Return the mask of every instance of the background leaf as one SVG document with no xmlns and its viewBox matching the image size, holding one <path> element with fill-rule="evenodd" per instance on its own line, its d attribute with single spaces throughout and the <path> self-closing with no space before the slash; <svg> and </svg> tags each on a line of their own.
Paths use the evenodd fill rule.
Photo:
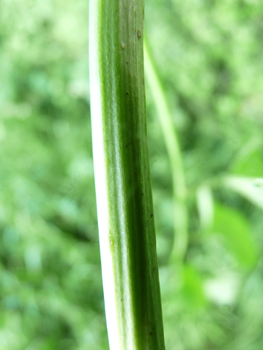
<svg viewBox="0 0 263 350">
<path fill-rule="evenodd" d="M 251 177 L 262 178 L 263 176 L 263 152 L 262 148 L 258 145 L 257 144 L 252 147 L 247 147 L 240 153 L 239 157 L 235 160 L 231 166 L 231 171 L 230 169 L 231 174 L 247 177 Z"/>
<path fill-rule="evenodd" d="M 253 239 L 252 231 L 246 218 L 239 212 L 229 207 L 220 205 L 217 203 L 214 208 L 214 219 L 213 232 L 223 237 L 225 243 L 237 260 L 240 265 L 244 267 L 251 268 L 255 263 L 257 259 L 257 251 L 255 242 Z"/>
</svg>

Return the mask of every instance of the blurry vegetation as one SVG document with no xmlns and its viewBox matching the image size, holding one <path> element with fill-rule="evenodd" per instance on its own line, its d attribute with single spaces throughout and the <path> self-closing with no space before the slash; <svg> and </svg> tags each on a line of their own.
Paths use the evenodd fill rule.
<svg viewBox="0 0 263 350">
<path fill-rule="evenodd" d="M 262 139 L 263 119 L 263 57 L 262 34 L 263 6 L 259 0 L 184 1 L 180 0 L 146 0 L 145 23 L 148 45 L 163 89 L 174 127 L 179 137 L 187 190 L 184 199 L 188 214 L 187 249 L 181 264 L 176 265 L 170 257 L 175 242 L 174 221 L 180 221 L 180 217 L 174 218 L 172 169 L 157 114 L 152 86 L 147 85 L 148 130 L 155 209 L 155 215 L 167 350 L 261 350 L 263 346 L 263 310 L 262 211 L 263 143 Z M 103 350 L 108 348 L 101 281 L 90 129 L 88 71 L 88 1 L 36 0 L 1 0 L 0 5 L 0 106 L 0 231 L 1 235 L 0 256 L 1 268 L 0 287 L 0 348 L 4 350 L 74 350 Z"/>
</svg>

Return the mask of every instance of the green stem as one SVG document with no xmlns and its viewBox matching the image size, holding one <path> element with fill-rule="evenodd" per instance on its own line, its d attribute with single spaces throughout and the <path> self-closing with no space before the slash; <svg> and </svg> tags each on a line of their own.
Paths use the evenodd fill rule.
<svg viewBox="0 0 263 350">
<path fill-rule="evenodd" d="M 156 240 L 155 236 L 146 128 L 143 50 L 143 0 L 90 0 L 90 78 L 93 148 L 101 254 L 104 294 L 109 341 L 111 350 L 164 350 L 163 328 L 156 251 Z"/>
<path fill-rule="evenodd" d="M 171 261 L 181 262 L 184 258 L 187 249 L 188 241 L 188 216 L 186 202 L 186 188 L 185 179 L 182 156 L 179 140 L 175 128 L 172 117 L 161 81 L 158 75 L 157 71 L 151 58 L 147 44 L 145 42 L 145 72 L 147 80 L 149 83 L 149 87 L 155 104 L 166 146 L 170 163 L 172 175 L 173 191 L 175 240 L 171 256 Z"/>
</svg>

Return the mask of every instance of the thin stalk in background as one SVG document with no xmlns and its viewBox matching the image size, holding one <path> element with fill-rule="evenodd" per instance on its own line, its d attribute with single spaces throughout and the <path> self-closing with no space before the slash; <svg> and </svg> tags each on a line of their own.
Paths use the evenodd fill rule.
<svg viewBox="0 0 263 350">
<path fill-rule="evenodd" d="M 111 350 L 164 350 L 164 340 L 156 250 L 156 243 L 153 214 L 152 195 L 147 144 L 143 52 L 143 28 L 144 0 L 90 0 L 90 79 L 93 149 L 94 159 L 102 270 L 108 335 Z"/>
<path fill-rule="evenodd" d="M 147 43 L 144 44 L 145 69 L 146 78 L 155 104 L 165 143 L 167 150 L 171 168 L 173 188 L 174 221 L 175 234 L 174 243 L 170 259 L 173 262 L 182 262 L 186 253 L 188 242 L 188 216 L 186 202 L 186 190 L 185 177 L 183 165 L 182 154 L 179 141 L 172 118 L 172 114 L 169 107 L 161 81 L 158 75 L 157 70 L 150 55 Z"/>
</svg>

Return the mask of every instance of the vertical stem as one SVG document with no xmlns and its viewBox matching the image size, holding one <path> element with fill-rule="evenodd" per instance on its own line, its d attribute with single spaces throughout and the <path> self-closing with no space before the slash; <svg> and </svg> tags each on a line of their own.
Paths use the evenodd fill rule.
<svg viewBox="0 0 263 350">
<path fill-rule="evenodd" d="M 176 132 L 172 118 L 172 114 L 169 108 L 161 82 L 153 62 L 150 56 L 147 44 L 145 44 L 145 71 L 147 80 L 153 97 L 160 123 L 170 162 L 173 186 L 174 221 L 175 235 L 175 242 L 172 250 L 171 259 L 174 262 L 182 262 L 186 253 L 188 242 L 188 216 L 185 195 L 186 197 L 186 190 L 185 177 L 181 150 L 178 136 Z"/>
<path fill-rule="evenodd" d="M 143 28 L 144 0 L 90 0 L 90 74 L 93 147 L 101 255 L 105 304 L 109 341 L 111 350 L 164 350 L 164 342 L 155 236 L 146 128 L 143 53 Z"/>
</svg>

